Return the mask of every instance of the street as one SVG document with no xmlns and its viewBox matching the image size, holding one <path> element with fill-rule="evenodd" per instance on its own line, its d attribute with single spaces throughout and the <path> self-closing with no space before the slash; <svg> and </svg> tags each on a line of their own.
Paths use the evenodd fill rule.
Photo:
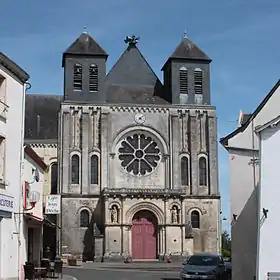
<svg viewBox="0 0 280 280">
<path fill-rule="evenodd" d="M 136 267 L 126 266 L 126 267 L 122 265 L 119 267 L 107 265 L 107 266 L 90 267 L 88 266 L 81 268 L 70 268 L 68 267 L 63 269 L 63 273 L 64 275 L 63 279 L 72 280 L 102 279 L 107 280 L 111 279 L 118 280 L 131 280 L 129 279 L 138 280 L 142 279 L 151 280 L 179 280 L 179 273 L 180 269 L 171 268 L 169 269 L 166 267 L 159 267 L 155 269 L 150 267 Z"/>
</svg>

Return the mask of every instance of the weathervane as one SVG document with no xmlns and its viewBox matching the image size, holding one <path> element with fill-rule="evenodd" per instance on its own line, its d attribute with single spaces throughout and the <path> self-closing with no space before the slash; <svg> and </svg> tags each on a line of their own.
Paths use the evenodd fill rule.
<svg viewBox="0 0 280 280">
<path fill-rule="evenodd" d="M 126 36 L 125 40 L 123 41 L 130 46 L 135 46 L 138 42 L 140 38 L 141 37 L 137 37 L 135 35 L 131 36 Z"/>
</svg>

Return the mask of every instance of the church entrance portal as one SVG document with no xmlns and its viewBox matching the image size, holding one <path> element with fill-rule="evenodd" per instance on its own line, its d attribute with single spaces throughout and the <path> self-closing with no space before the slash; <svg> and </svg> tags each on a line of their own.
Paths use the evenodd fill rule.
<svg viewBox="0 0 280 280">
<path fill-rule="evenodd" d="M 144 210 L 136 213 L 133 218 L 132 225 L 132 255 L 133 259 L 156 259 L 157 255 L 157 220 L 153 213 L 149 211 Z"/>
</svg>

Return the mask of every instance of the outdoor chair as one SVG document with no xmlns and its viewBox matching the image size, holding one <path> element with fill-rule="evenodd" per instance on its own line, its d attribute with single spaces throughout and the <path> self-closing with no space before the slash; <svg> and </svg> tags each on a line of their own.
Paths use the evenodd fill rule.
<svg viewBox="0 0 280 280">
<path fill-rule="evenodd" d="M 34 265 L 32 264 L 28 264 L 24 265 L 24 279 L 26 279 L 31 280 L 40 278 L 40 275 L 35 272 Z"/>
<path fill-rule="evenodd" d="M 41 262 L 41 267 L 47 268 L 45 269 L 47 270 L 42 270 L 41 275 L 41 276 L 45 278 L 47 277 L 49 272 L 51 272 L 52 268 L 51 270 L 50 261 L 47 259 L 42 259 Z"/>
</svg>

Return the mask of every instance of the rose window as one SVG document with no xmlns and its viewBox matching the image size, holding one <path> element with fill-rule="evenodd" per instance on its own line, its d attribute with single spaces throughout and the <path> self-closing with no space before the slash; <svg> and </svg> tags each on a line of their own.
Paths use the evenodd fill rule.
<svg viewBox="0 0 280 280">
<path fill-rule="evenodd" d="M 160 159 L 160 150 L 156 142 L 152 138 L 148 136 L 148 137 L 143 134 L 134 134 L 133 136 L 129 136 L 121 142 L 121 146 L 118 151 L 119 153 L 119 158 L 121 162 L 121 166 L 129 173 L 136 175 L 145 175 L 153 171 L 157 166 Z"/>
</svg>

